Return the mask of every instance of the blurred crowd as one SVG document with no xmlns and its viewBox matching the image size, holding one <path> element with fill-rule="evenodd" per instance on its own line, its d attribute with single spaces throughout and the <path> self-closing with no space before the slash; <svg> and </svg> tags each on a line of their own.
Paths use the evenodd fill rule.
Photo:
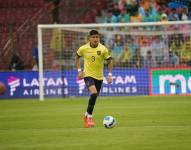
<svg viewBox="0 0 191 150">
<path fill-rule="evenodd" d="M 104 23 L 117 23 L 121 22 L 125 23 L 132 22 L 146 22 L 165 21 L 174 21 L 187 20 L 191 20 L 190 2 L 186 0 L 170 0 L 172 1 L 166 0 L 114 0 L 109 6 L 106 12 L 105 16 L 103 20 Z"/>
<path fill-rule="evenodd" d="M 161 26 L 157 27 L 153 26 L 147 27 L 133 27 L 117 28 L 113 27 L 104 29 L 100 28 L 100 32 L 103 36 L 101 42 L 105 44 L 111 51 L 113 58 L 114 62 L 114 66 L 119 67 L 147 68 L 164 67 L 174 67 L 191 66 L 191 27 L 190 23 L 185 25 L 171 25 L 167 27 Z M 109 3 L 106 9 L 102 9 L 101 18 L 97 23 L 113 23 L 146 22 L 169 21 L 180 21 L 191 20 L 190 5 L 187 1 L 169 0 L 114 0 Z M 48 66 L 52 64 L 52 68 L 57 68 L 60 63 L 60 61 L 56 62 L 55 60 L 51 64 L 51 59 L 59 58 L 57 60 L 63 59 L 64 68 L 73 67 L 73 50 L 76 50 L 83 41 L 79 42 L 79 37 L 77 41 L 72 37 L 78 36 L 77 33 L 69 32 L 65 32 L 59 34 L 64 34 L 64 39 L 65 41 L 63 47 L 64 50 L 55 47 L 55 42 L 50 42 L 52 43 L 50 47 L 54 49 L 54 53 L 50 53 L 53 51 L 47 51 L 47 54 L 51 54 L 51 57 L 46 57 Z M 53 30 L 51 41 L 56 41 L 54 40 L 61 38 L 56 36 L 58 31 L 57 30 L 55 35 Z M 159 32 L 171 32 L 165 35 Z M 174 31 L 180 31 L 180 33 L 174 33 Z M 91 21 L 89 22 L 87 18 L 88 23 L 92 23 Z M 80 44 L 73 44 L 78 42 Z M 148 31 L 151 34 L 147 34 Z M 88 14 L 91 16 L 91 13 Z"/>
<path fill-rule="evenodd" d="M 118 67 L 123 67 L 146 68 L 151 68 L 159 67 L 157 68 L 166 67 L 182 67 L 191 66 L 191 39 L 190 35 L 188 36 L 184 36 L 184 34 L 171 34 L 164 36 L 165 35 L 160 35 L 160 31 L 155 30 L 154 32 L 158 33 L 158 35 L 147 35 L 143 36 L 139 35 L 133 36 L 134 35 L 115 34 L 110 37 L 110 38 L 106 36 L 104 41 L 107 47 L 108 46 L 111 50 L 111 51 L 114 61 L 114 65 Z M 191 30 L 191 25 L 190 28 Z"/>
<path fill-rule="evenodd" d="M 4 68 L 8 68 L 11 70 L 38 69 L 38 55 L 36 26 L 39 24 L 60 24 L 109 23 L 127 23 L 150 22 L 159 22 L 182 21 L 191 20 L 191 4 L 190 0 L 94 0 L 46 0 L 45 4 L 43 0 L 33 0 L 31 4 L 27 1 L 21 3 L 20 1 L 13 3 L 7 3 L 13 0 L 7 0 L 0 3 L 3 8 L 4 16 L 3 14 L 0 20 L 4 23 L 11 18 L 8 16 L 12 11 L 12 22 L 18 23 L 19 19 L 16 18 L 21 18 L 20 22 L 26 21 L 25 26 L 21 29 L 25 29 L 21 35 L 19 30 L 15 33 L 14 37 L 17 37 L 14 41 L 13 48 L 8 51 L 11 53 L 3 52 L 8 55 L 0 60 L 0 69 Z M 113 27 L 109 28 L 97 28 L 103 36 L 102 41 L 111 51 L 114 59 L 114 65 L 120 67 L 134 67 L 138 68 L 147 67 L 170 67 L 191 66 L 191 24 L 177 25 L 170 25 L 164 29 L 164 26 L 136 27 L 129 27 L 117 28 Z M 51 30 L 46 33 L 48 36 L 43 37 L 45 42 L 43 44 L 45 49 L 43 54 L 46 68 L 57 68 L 61 64 L 64 69 L 68 68 L 69 69 L 74 67 L 73 60 L 75 53 L 74 51 L 85 41 L 86 34 L 80 32 L 60 31 L 57 29 Z M 3 24 L 6 28 L 1 35 L 2 36 L 1 47 L 6 43 L 5 38 L 8 34 L 9 27 L 7 24 Z M 28 16 L 34 16 L 33 10 L 40 10 L 33 19 L 29 19 L 21 17 L 25 14 Z M 14 51 L 16 51 L 15 55 L 11 54 Z M 62 42 L 61 46 L 59 45 L 61 40 Z M 18 17 L 13 16 L 15 13 Z M 8 61 L 9 64 L 4 66 Z M 79 15 L 75 15 L 77 11 Z M 12 27 L 16 27 L 14 23 Z M 30 10 L 29 14 L 26 13 Z M 15 4 L 12 6 L 9 4 Z M 12 29 L 9 32 L 12 33 Z"/>
<path fill-rule="evenodd" d="M 115 34 L 115 28 L 110 28 L 105 37 L 104 43 L 111 49 L 114 59 L 116 66 L 120 66 L 135 67 L 139 68 L 144 67 L 170 67 L 191 66 L 191 24 L 187 25 L 170 25 L 162 29 L 154 27 L 147 27 L 147 29 L 141 27 L 133 28 L 123 30 L 121 31 L 127 34 L 126 36 L 118 30 Z M 103 18 L 102 23 L 117 23 L 142 22 L 177 21 L 182 21 L 191 20 L 190 2 L 182 0 L 183 1 L 173 0 L 170 1 L 166 0 L 117 0 L 112 3 L 108 6 L 107 12 Z M 145 35 L 133 35 L 133 31 L 131 35 L 128 34 L 133 30 L 139 34 L 145 30 Z M 169 33 L 165 36 L 160 34 L 160 31 L 167 32 Z M 156 35 L 150 35 L 146 33 L 156 32 Z M 174 33 L 175 31 L 179 31 L 183 33 Z"/>
</svg>

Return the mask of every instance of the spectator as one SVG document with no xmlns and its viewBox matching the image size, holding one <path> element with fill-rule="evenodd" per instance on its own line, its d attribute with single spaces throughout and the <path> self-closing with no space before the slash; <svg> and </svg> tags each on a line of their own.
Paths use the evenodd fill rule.
<svg viewBox="0 0 191 150">
<path fill-rule="evenodd" d="M 143 41 L 143 44 L 140 48 L 141 55 L 145 58 L 143 59 L 147 59 L 147 55 L 149 50 L 151 49 L 150 46 L 149 46 L 147 41 Z"/>
<path fill-rule="evenodd" d="M 171 67 L 175 67 L 179 65 L 179 59 L 177 55 L 171 51 L 169 51 L 169 63 L 168 63 Z"/>
<path fill-rule="evenodd" d="M 44 54 L 44 61 L 43 59 L 44 64 L 44 66 L 43 64 L 44 69 L 49 70 L 55 70 L 56 67 L 54 66 L 58 66 L 58 64 L 55 60 L 55 54 L 53 49 L 47 49 L 45 53 Z"/>
<path fill-rule="evenodd" d="M 144 11 L 142 9 L 142 21 L 145 22 L 152 22 L 157 20 L 157 15 L 156 11 L 154 7 L 151 3 L 148 3 L 148 7 L 149 8 L 145 9 L 143 7 Z"/>
<path fill-rule="evenodd" d="M 24 70 L 24 62 L 23 61 L 18 54 L 14 53 L 16 54 L 13 54 L 13 55 L 10 62 L 9 66 L 9 70 L 14 71 L 20 70 Z"/>
<path fill-rule="evenodd" d="M 107 13 L 106 17 L 104 19 L 104 23 L 117 23 L 119 20 L 117 16 L 113 15 L 111 10 L 108 10 Z"/>
<path fill-rule="evenodd" d="M 130 22 L 130 17 L 126 10 L 127 9 L 123 9 L 122 11 L 121 9 L 121 14 L 119 16 L 119 22 L 126 23 Z"/>
<path fill-rule="evenodd" d="M 131 56 L 128 46 L 128 43 L 126 43 L 120 55 L 119 56 L 119 61 L 122 67 L 123 66 L 128 66 Z"/>
<path fill-rule="evenodd" d="M 129 42 L 128 40 L 129 48 L 129 50 L 131 54 L 132 58 L 136 53 L 136 51 L 139 47 L 136 43 L 136 42 L 134 38 L 131 38 Z"/>
<path fill-rule="evenodd" d="M 138 9 L 139 14 L 143 17 L 144 15 L 145 17 L 145 15 L 144 2 L 142 1 L 139 8 Z"/>
<path fill-rule="evenodd" d="M 183 10 L 181 17 L 181 20 L 186 21 L 184 20 L 188 20 L 187 10 L 188 9 L 184 7 Z"/>
<path fill-rule="evenodd" d="M 132 0 L 131 3 L 127 4 L 126 7 L 127 10 L 130 14 L 130 16 L 137 16 L 138 14 L 139 5 L 136 0 Z"/>
<path fill-rule="evenodd" d="M 142 20 L 142 16 L 137 13 L 135 16 L 131 16 L 130 18 L 130 22 L 141 22 Z"/>
<path fill-rule="evenodd" d="M 186 37 L 188 38 L 185 38 L 184 42 L 181 46 L 179 51 L 181 60 L 182 60 L 186 63 L 191 61 L 191 38 L 190 37 Z"/>
<path fill-rule="evenodd" d="M 186 39 L 185 38 L 185 42 L 181 40 L 180 36 L 179 35 L 175 35 L 169 40 L 171 41 L 170 44 L 170 49 L 178 56 L 180 56 L 180 52 L 184 50 L 181 49 L 184 49 L 185 44 L 183 43 L 186 43 Z"/>
<path fill-rule="evenodd" d="M 163 66 L 168 67 L 175 67 L 179 65 L 179 58 L 174 52 L 170 50 L 169 53 L 168 57 L 169 55 L 169 57 L 164 60 L 164 62 Z"/>
<path fill-rule="evenodd" d="M 37 70 L 38 68 L 39 63 L 38 56 L 38 49 L 39 48 L 35 47 L 33 49 L 33 64 L 34 62 L 33 66 L 33 70 Z"/>
<path fill-rule="evenodd" d="M 167 55 L 168 53 L 168 46 L 165 42 L 165 39 L 163 39 L 159 36 L 156 36 L 151 45 L 151 48 L 153 56 L 157 64 L 159 64 L 163 63 L 165 56 L 169 56 Z"/>
<path fill-rule="evenodd" d="M 114 3 L 113 6 L 112 10 L 112 14 L 117 17 L 120 15 L 120 11 L 118 5 L 118 3 Z"/>
<path fill-rule="evenodd" d="M 171 21 L 178 21 L 179 20 L 179 16 L 177 12 L 176 8 L 172 8 L 169 15 L 168 16 L 168 20 Z"/>
<path fill-rule="evenodd" d="M 125 9 L 126 9 L 127 1 L 128 0 L 119 0 L 118 5 L 119 10 L 121 11 Z"/>
<path fill-rule="evenodd" d="M 108 27 L 107 30 L 107 34 L 104 35 L 104 41 L 105 45 L 111 49 L 113 48 L 114 43 L 113 30 L 114 30 L 113 27 Z"/>
<path fill-rule="evenodd" d="M 147 51 L 146 56 L 146 58 L 144 60 L 144 67 L 146 68 L 150 68 L 157 67 L 155 60 L 153 59 L 151 51 Z"/>
<path fill-rule="evenodd" d="M 144 66 L 144 59 L 142 55 L 141 57 L 140 50 L 141 49 L 137 49 L 136 52 L 136 53 L 132 58 L 130 61 L 131 67 L 140 68 Z"/>
<path fill-rule="evenodd" d="M 168 18 L 166 13 L 163 13 L 161 16 L 161 21 L 163 22 L 168 21 Z"/>
<path fill-rule="evenodd" d="M 122 53 L 124 43 L 122 35 L 118 34 L 115 34 L 114 40 L 113 53 L 112 51 L 114 58 L 114 60 L 117 62 L 119 62 L 119 58 L 121 51 Z"/>
</svg>

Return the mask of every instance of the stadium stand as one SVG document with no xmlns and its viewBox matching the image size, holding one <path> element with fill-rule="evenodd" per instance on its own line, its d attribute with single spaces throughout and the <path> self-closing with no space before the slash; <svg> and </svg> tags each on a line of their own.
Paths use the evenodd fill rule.
<svg viewBox="0 0 191 150">
<path fill-rule="evenodd" d="M 16 52 L 20 53 L 21 57 L 26 59 L 24 60 L 26 65 L 28 65 L 30 61 L 31 55 L 30 48 L 31 50 L 32 44 L 31 39 L 27 38 L 23 35 L 24 32 L 22 26 L 27 23 L 27 21 L 33 17 L 44 5 L 44 1 L 42 0 L 33 0 L 29 1 L 19 0 L 20 1 L 9 0 L 5 1 L 1 0 L 0 3 L 0 20 L 1 28 L 0 32 L 1 34 L 1 38 L 0 49 L 1 49 L 0 53 L 1 59 L 0 66 L 0 70 L 7 70 L 9 62 L 14 52 Z"/>
<path fill-rule="evenodd" d="M 37 35 L 36 30 L 37 24 L 58 23 L 64 24 L 73 23 L 107 23 L 111 22 L 115 23 L 120 22 L 138 22 L 140 21 L 145 22 L 158 21 L 162 21 L 163 17 L 170 21 L 173 20 L 186 20 L 191 19 L 190 7 L 191 3 L 187 0 L 153 0 L 149 1 L 145 0 L 98 0 L 94 1 L 90 0 L 46 0 L 28 0 L 30 1 L 21 0 L 17 1 L 13 0 L 0 0 L 0 26 L 1 24 L 0 33 L 0 58 L 0 70 L 8 70 L 8 65 L 10 61 L 11 57 L 15 51 L 19 53 L 21 57 L 24 61 L 26 70 L 31 70 L 33 66 L 32 60 L 34 55 L 32 53 L 33 49 L 37 47 L 36 40 Z"/>
<path fill-rule="evenodd" d="M 0 32 L 0 36 L 1 40 L 0 45 L 0 57 L 3 59 L 0 59 L 0 70 L 7 70 L 9 62 L 15 50 L 17 51 L 24 60 L 25 65 L 25 69 L 29 70 L 33 67 L 31 63 L 33 58 L 32 53 L 32 49 L 38 45 L 34 45 L 37 35 L 36 30 L 37 24 L 58 23 L 91 23 L 95 22 L 95 17 L 100 14 L 100 11 L 105 8 L 108 0 L 99 0 L 95 2 L 88 0 L 77 0 L 79 1 L 71 0 L 61 0 L 60 2 L 56 0 L 50 1 L 52 0 L 32 0 L 28 1 L 22 0 L 17 1 L 11 0 L 3 1 L 5 0 L 0 0 L 0 26 L 1 24 Z M 78 12 L 78 15 L 75 14 Z"/>
</svg>

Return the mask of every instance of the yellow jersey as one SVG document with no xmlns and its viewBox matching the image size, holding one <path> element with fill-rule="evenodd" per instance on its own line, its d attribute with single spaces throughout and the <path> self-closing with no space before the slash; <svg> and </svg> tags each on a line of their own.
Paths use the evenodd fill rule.
<svg viewBox="0 0 191 150">
<path fill-rule="evenodd" d="M 103 74 L 104 64 L 104 60 L 105 60 L 111 57 L 109 50 L 103 45 L 100 42 L 96 48 L 92 48 L 89 43 L 86 44 L 81 46 L 77 51 L 77 55 L 84 57 L 84 77 L 92 77 L 98 80 L 103 80 Z"/>
</svg>

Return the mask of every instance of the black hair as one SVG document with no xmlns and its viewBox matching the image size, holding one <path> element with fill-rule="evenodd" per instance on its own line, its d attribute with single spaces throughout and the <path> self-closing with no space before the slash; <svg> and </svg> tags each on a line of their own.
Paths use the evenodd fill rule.
<svg viewBox="0 0 191 150">
<path fill-rule="evenodd" d="M 90 37 L 92 35 L 99 35 L 99 32 L 96 30 L 91 30 L 89 33 Z"/>
</svg>

